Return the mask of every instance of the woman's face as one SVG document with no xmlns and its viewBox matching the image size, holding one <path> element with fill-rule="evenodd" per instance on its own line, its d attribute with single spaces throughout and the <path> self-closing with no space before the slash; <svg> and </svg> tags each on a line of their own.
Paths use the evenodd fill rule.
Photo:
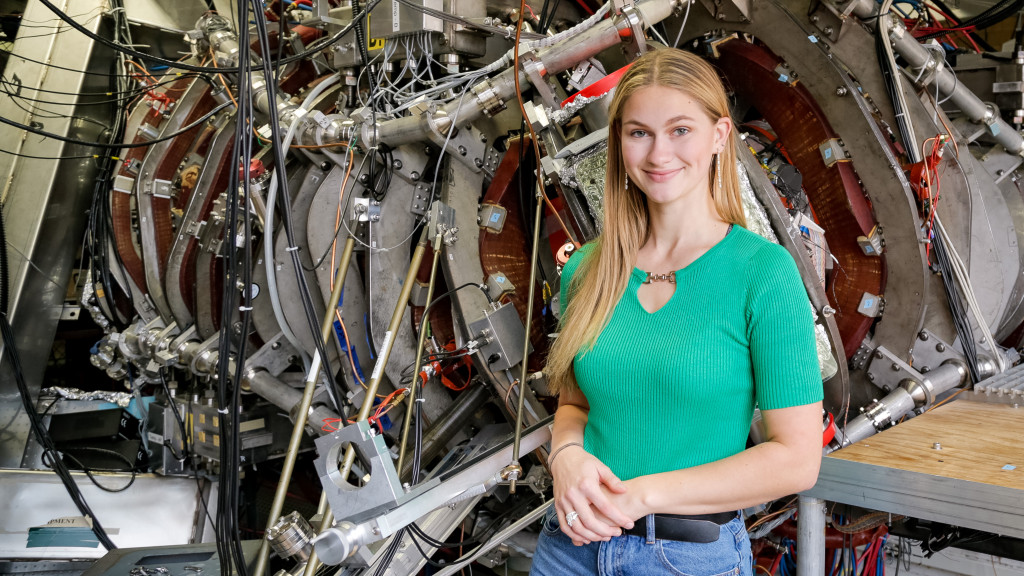
<svg viewBox="0 0 1024 576">
<path fill-rule="evenodd" d="M 698 102 L 686 93 L 676 89 L 660 86 L 649 86 L 636 91 L 625 103 L 622 114 L 621 135 L 622 158 L 632 186 L 637 186 L 652 204 L 667 205 L 710 194 L 708 174 L 714 154 L 721 151 L 725 144 L 732 122 L 727 116 L 713 121 Z"/>
</svg>

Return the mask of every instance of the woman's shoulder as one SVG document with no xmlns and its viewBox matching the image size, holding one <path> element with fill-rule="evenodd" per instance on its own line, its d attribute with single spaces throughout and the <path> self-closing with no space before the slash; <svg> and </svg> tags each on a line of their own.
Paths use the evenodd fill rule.
<svg viewBox="0 0 1024 576">
<path fill-rule="evenodd" d="M 747 265 L 773 267 L 792 262 L 792 258 L 786 248 L 758 234 L 740 226 L 735 226 L 730 234 L 733 240 L 730 258 L 740 260 Z"/>
<path fill-rule="evenodd" d="M 583 245 L 579 248 L 575 250 L 563 267 L 561 275 L 563 282 L 569 281 L 582 262 L 591 257 L 596 249 L 597 240 L 593 240 Z"/>
</svg>

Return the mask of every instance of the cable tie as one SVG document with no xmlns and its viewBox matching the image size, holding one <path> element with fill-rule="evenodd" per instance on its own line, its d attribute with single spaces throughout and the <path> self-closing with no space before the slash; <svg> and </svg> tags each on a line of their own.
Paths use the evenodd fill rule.
<svg viewBox="0 0 1024 576">
<path fill-rule="evenodd" d="M 422 397 L 418 397 L 415 401 L 419 403 L 424 402 L 425 402 L 425 399 Z"/>
<path fill-rule="evenodd" d="M 224 408 L 226 409 L 219 409 L 216 411 L 220 414 L 222 414 L 226 415 L 229 413 L 228 409 Z"/>
<path fill-rule="evenodd" d="M 239 306 L 239 311 L 244 312 L 248 312 L 253 310 L 253 307 Z"/>
<path fill-rule="evenodd" d="M 284 249 L 286 251 L 290 252 L 298 250 L 298 247 L 296 246 L 290 246 Z"/>
</svg>

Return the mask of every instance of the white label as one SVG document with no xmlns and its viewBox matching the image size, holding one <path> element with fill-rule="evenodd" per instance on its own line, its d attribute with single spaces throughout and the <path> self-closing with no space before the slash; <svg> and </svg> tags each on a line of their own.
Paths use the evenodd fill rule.
<svg viewBox="0 0 1024 576">
<path fill-rule="evenodd" d="M 154 443 L 159 445 L 163 445 L 164 440 L 162 436 L 153 432 L 149 432 L 147 435 L 149 442 Z"/>
<path fill-rule="evenodd" d="M 386 352 L 394 335 L 391 331 L 387 331 L 383 343 L 380 349 L 378 359 L 375 365 L 371 376 L 371 380 L 375 380 L 379 378 L 380 374 L 383 369 L 385 360 Z"/>
<path fill-rule="evenodd" d="M 74 517 L 61 517 L 52 519 L 47 522 L 46 526 L 54 527 L 55 526 L 64 527 L 87 528 L 92 528 L 92 518 L 72 516 Z"/>
<path fill-rule="evenodd" d="M 392 0 L 392 31 L 397 33 L 400 29 L 400 5 L 398 0 Z"/>
</svg>

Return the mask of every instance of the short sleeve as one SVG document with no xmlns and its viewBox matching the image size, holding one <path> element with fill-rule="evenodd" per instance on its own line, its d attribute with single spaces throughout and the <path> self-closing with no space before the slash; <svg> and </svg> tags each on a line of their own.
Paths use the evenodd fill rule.
<svg viewBox="0 0 1024 576">
<path fill-rule="evenodd" d="M 575 251 L 563 267 L 560 279 L 559 300 L 560 306 L 560 310 L 563 315 L 568 306 L 571 297 L 570 286 L 572 280 L 582 261 L 592 252 L 594 244 L 590 243 L 584 245 L 579 249 Z"/>
<path fill-rule="evenodd" d="M 805 289 L 795 262 L 783 246 L 768 244 L 761 248 L 751 260 L 748 273 L 747 325 L 757 404 L 762 409 L 768 410 L 809 404 L 823 400 L 823 390 L 817 353 L 813 318 Z"/>
</svg>

